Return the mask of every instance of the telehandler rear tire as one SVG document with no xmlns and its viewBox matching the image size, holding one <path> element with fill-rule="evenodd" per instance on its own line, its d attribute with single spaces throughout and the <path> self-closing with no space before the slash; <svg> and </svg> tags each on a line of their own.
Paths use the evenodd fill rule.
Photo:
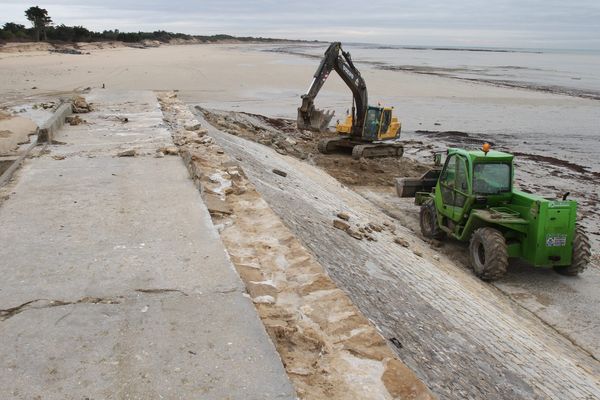
<svg viewBox="0 0 600 400">
<path fill-rule="evenodd" d="M 502 277 L 506 272 L 508 265 L 508 252 L 505 239 L 501 232 L 493 228 L 486 227 L 478 229 L 474 232 L 471 238 L 469 248 L 470 263 L 476 276 L 483 280 L 488 281 L 496 280 Z"/>
<path fill-rule="evenodd" d="M 591 254 L 591 248 L 589 239 L 584 231 L 581 227 L 576 227 L 573 243 L 573 252 L 571 266 L 555 266 L 554 270 L 560 274 L 568 276 L 575 276 L 583 272 L 587 267 L 590 262 Z"/>
<path fill-rule="evenodd" d="M 439 226 L 437 219 L 437 212 L 435 208 L 435 204 L 433 200 L 429 200 L 422 205 L 420 211 L 420 225 L 421 231 L 424 237 L 431 239 L 435 239 L 439 240 L 443 239 L 445 235 Z"/>
</svg>

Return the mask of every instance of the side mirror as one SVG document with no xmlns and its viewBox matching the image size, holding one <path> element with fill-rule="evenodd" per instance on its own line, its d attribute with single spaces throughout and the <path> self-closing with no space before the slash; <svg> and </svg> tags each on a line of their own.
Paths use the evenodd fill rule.
<svg viewBox="0 0 600 400">
<path fill-rule="evenodd" d="M 442 165 L 442 154 L 440 153 L 434 153 L 434 166 L 439 167 Z"/>
</svg>

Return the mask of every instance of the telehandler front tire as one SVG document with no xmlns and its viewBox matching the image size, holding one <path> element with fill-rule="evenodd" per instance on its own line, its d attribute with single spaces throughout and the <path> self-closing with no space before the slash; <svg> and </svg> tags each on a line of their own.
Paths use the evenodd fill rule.
<svg viewBox="0 0 600 400">
<path fill-rule="evenodd" d="M 421 205 L 420 214 L 420 225 L 421 231 L 424 237 L 431 239 L 435 239 L 440 240 L 444 238 L 444 233 L 439 226 L 437 219 L 437 212 L 435 208 L 435 204 L 433 200 L 429 200 Z"/>
<path fill-rule="evenodd" d="M 474 232 L 471 238 L 469 248 L 470 263 L 475 275 L 481 279 L 487 281 L 497 280 L 505 274 L 508 266 L 508 252 L 505 239 L 501 232 L 493 228 L 487 227 L 478 229 Z"/>
<path fill-rule="evenodd" d="M 591 254 L 591 248 L 589 240 L 584 230 L 580 227 L 576 227 L 573 243 L 573 252 L 571 265 L 567 266 L 555 266 L 554 270 L 560 274 L 568 276 L 575 276 L 583 272 L 587 267 L 590 262 Z"/>
</svg>

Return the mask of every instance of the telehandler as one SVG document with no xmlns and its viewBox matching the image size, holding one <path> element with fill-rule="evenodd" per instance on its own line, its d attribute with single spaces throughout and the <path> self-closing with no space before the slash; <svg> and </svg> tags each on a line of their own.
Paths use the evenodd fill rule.
<svg viewBox="0 0 600 400">
<path fill-rule="evenodd" d="M 395 140 L 400 136 L 401 125 L 397 118 L 392 115 L 393 107 L 372 106 L 368 105 L 368 95 L 365 81 L 353 63 L 350 53 L 343 51 L 340 42 L 334 42 L 328 47 L 306 94 L 302 95 L 302 104 L 298 109 L 297 125 L 299 129 L 318 131 L 327 131 L 334 114 L 315 108 L 314 101 L 332 70 L 336 71 L 352 92 L 353 98 L 352 112 L 347 116 L 344 122 L 338 122 L 336 126 L 337 137 L 324 139 L 319 142 L 318 148 L 321 153 L 327 154 L 341 148 L 351 149 L 353 158 L 357 159 L 362 158 L 393 156 L 400 157 L 403 153 L 403 146 Z"/>
<path fill-rule="evenodd" d="M 428 238 L 441 239 L 446 236 L 469 243 L 469 260 L 475 274 L 483 280 L 495 280 L 505 275 L 510 257 L 522 259 L 536 267 L 553 267 L 558 273 L 574 276 L 584 271 L 590 261 L 591 253 L 589 239 L 576 222 L 577 201 L 567 200 L 568 193 L 559 200 L 554 200 L 516 190 L 513 186 L 514 169 L 513 164 L 513 155 L 503 152 L 490 150 L 490 145 L 486 143 L 481 150 L 448 149 L 446 160 L 442 168 L 439 156 L 435 167 L 420 178 L 400 178 L 395 182 L 399 197 L 415 197 L 415 203 L 420 206 L 420 226 L 423 235 Z"/>
</svg>

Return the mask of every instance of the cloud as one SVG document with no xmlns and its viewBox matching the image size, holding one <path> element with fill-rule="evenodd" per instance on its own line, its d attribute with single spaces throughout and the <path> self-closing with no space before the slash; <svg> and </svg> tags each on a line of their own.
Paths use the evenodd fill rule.
<svg viewBox="0 0 600 400">
<path fill-rule="evenodd" d="M 38 1 L 38 5 L 47 9 L 55 22 L 71 25 L 83 25 L 94 30 L 115 29 L 130 31 L 163 29 L 193 34 L 208 34 L 225 33 L 239 35 L 372 42 L 394 44 L 483 46 L 573 48 L 600 48 L 600 34 L 597 26 L 600 19 L 600 2 L 596 0 L 577 0 L 570 2 L 554 0 L 499 0 L 492 2 L 481 0 L 458 0 L 451 2 L 438 0 L 420 1 L 408 0 L 367 2 L 355 0 L 309 0 L 299 1 L 247 0 L 162 1 L 156 0 L 50 0 Z M 25 23 L 23 1 L 2 0 L 1 22 L 13 21 Z"/>
</svg>

